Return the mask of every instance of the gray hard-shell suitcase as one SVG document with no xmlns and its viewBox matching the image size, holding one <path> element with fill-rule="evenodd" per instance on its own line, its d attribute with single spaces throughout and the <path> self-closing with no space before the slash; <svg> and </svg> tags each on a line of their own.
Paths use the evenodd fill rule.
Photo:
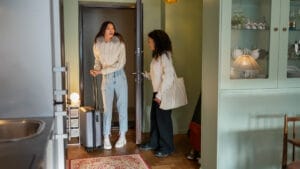
<svg viewBox="0 0 300 169">
<path fill-rule="evenodd" d="M 80 108 L 80 138 L 82 146 L 87 150 L 85 151 L 90 152 L 103 146 L 102 135 L 102 117 L 100 111 L 99 103 L 98 98 L 98 90 L 97 79 L 93 77 L 93 93 L 94 107 L 87 106 L 81 107 Z"/>
<path fill-rule="evenodd" d="M 80 110 L 80 138 L 82 146 L 85 147 L 86 151 L 89 152 L 90 152 L 101 147 L 103 143 L 102 142 L 102 134 L 101 118 L 101 114 L 99 111 L 95 111 L 95 109 L 91 107 L 85 106 L 87 107 L 81 107 Z"/>
</svg>

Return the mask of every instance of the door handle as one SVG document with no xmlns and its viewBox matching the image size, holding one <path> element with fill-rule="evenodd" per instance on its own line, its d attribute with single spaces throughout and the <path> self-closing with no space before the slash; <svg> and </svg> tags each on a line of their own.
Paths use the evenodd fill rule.
<svg viewBox="0 0 300 169">
<path fill-rule="evenodd" d="M 139 83 L 143 81 L 144 75 L 146 73 L 140 72 L 134 72 L 131 74 L 135 76 L 135 81 Z"/>
</svg>

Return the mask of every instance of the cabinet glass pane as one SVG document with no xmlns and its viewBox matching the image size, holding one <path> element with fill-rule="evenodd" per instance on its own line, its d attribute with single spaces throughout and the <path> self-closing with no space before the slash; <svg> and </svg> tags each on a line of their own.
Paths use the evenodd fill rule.
<svg viewBox="0 0 300 169">
<path fill-rule="evenodd" d="M 290 0 L 289 22 L 288 49 L 287 74 L 287 78 L 299 78 L 300 76 L 300 0 Z"/>
<path fill-rule="evenodd" d="M 245 79 L 268 78 L 269 74 L 269 62 L 270 34 L 271 12 L 271 0 L 232 0 L 231 32 L 231 64 L 230 79 Z"/>
</svg>

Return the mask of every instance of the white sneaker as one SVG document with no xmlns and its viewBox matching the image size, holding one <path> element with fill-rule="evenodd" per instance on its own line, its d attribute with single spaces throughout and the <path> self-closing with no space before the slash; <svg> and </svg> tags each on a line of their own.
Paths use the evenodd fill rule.
<svg viewBox="0 0 300 169">
<path fill-rule="evenodd" d="M 116 148 L 120 148 L 124 146 L 125 144 L 126 146 L 126 138 L 124 137 L 119 137 L 119 138 L 115 145 Z"/>
<path fill-rule="evenodd" d="M 104 138 L 104 149 L 108 150 L 112 149 L 112 148 L 109 138 Z"/>
</svg>

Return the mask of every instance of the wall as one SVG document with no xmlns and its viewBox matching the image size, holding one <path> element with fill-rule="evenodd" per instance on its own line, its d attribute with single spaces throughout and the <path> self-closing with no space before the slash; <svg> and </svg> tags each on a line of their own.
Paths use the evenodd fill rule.
<svg viewBox="0 0 300 169">
<path fill-rule="evenodd" d="M 201 84 L 202 52 L 202 0 L 180 0 L 173 4 L 165 4 L 165 19 L 164 17 L 165 25 L 164 24 L 165 30 L 169 35 L 171 39 L 173 47 L 173 59 L 176 70 L 178 76 L 184 77 L 189 102 L 187 106 L 177 109 L 173 113 L 173 118 L 174 130 L 180 133 L 186 133 L 189 124 L 192 118 L 197 101 L 198 98 L 201 92 Z"/>
<path fill-rule="evenodd" d="M 0 54 L 1 58 L 0 67 L 0 79 L 1 83 L 0 94 L 0 118 L 13 117 L 53 116 L 53 96 L 52 63 L 52 39 L 50 1 L 48 0 L 30 0 L 26 1 L 14 0 L 0 0 L 0 20 L 1 24 L 0 29 Z"/>
<path fill-rule="evenodd" d="M 218 69 L 219 43 L 218 45 L 219 37 L 219 0 L 203 0 L 203 34 L 202 69 L 202 114 L 201 147 L 201 167 L 204 169 L 217 169 L 217 149 L 218 151 L 217 143 L 218 121 L 218 75 Z"/>
</svg>

